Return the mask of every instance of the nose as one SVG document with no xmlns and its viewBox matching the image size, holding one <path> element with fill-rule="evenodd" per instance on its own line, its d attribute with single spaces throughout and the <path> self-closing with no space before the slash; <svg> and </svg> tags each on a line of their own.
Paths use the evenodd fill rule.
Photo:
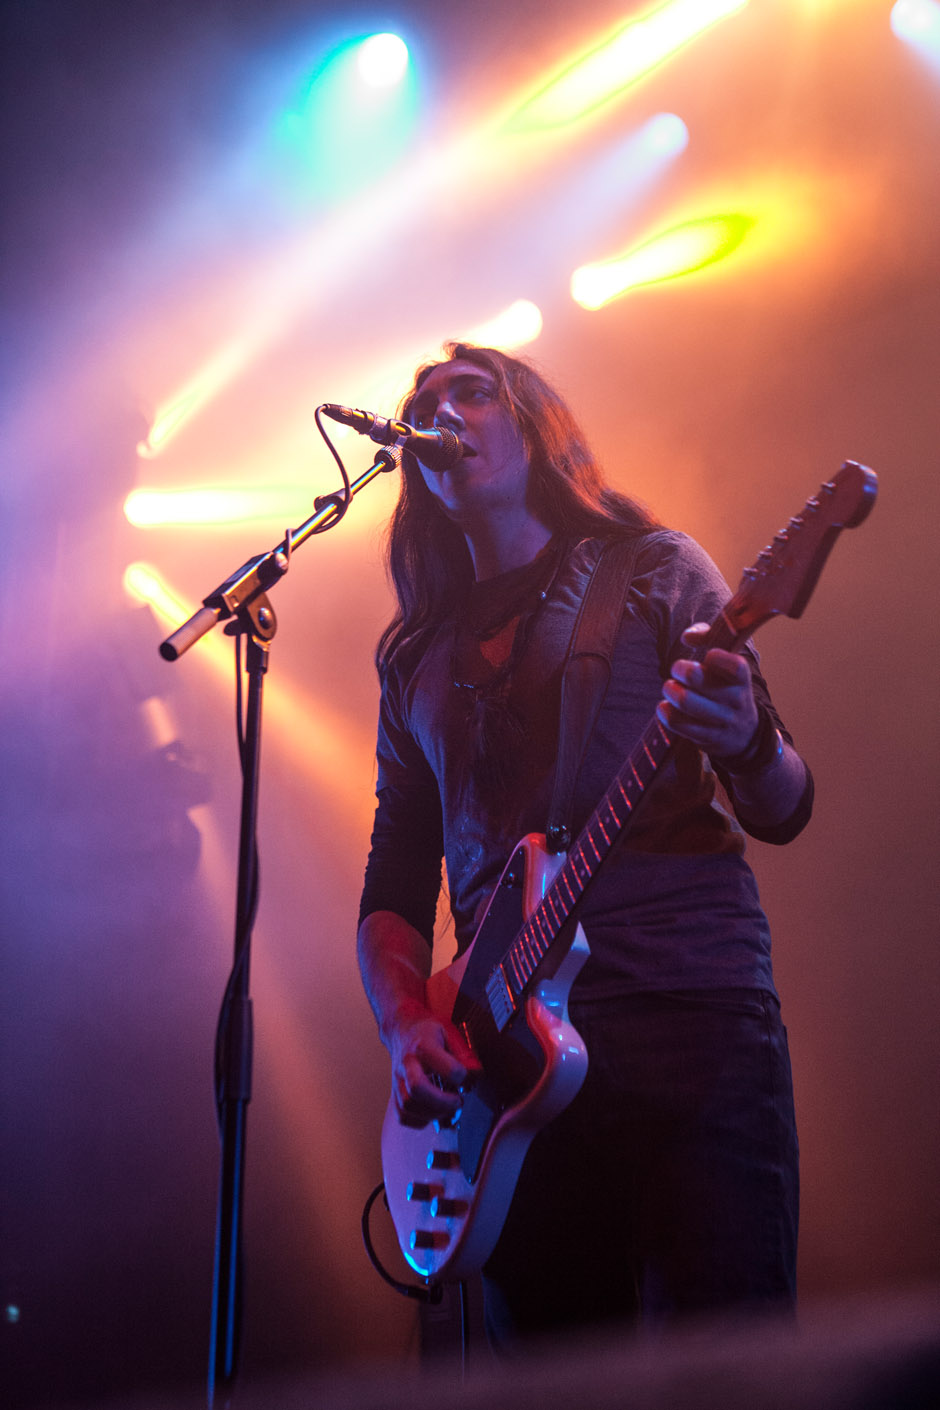
<svg viewBox="0 0 940 1410">
<path fill-rule="evenodd" d="M 434 421 L 434 427 L 444 427 L 458 431 L 464 428 L 465 424 L 463 419 L 449 397 L 445 397 L 438 404 L 435 412 Z"/>
</svg>

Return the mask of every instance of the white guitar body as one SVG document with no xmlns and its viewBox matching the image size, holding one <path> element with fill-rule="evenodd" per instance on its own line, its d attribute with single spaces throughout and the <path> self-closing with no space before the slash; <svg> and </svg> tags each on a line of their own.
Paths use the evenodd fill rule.
<svg viewBox="0 0 940 1410">
<path fill-rule="evenodd" d="M 525 1029 L 527 1045 L 540 1050 L 541 1070 L 530 1087 L 512 1103 L 493 1102 L 492 1123 L 478 1154 L 461 1154 L 461 1128 L 467 1103 L 478 1099 L 470 1092 L 454 1124 L 431 1123 L 419 1129 L 401 1124 L 394 1100 L 389 1103 L 381 1136 L 386 1196 L 401 1248 L 412 1267 L 429 1281 L 459 1281 L 479 1269 L 489 1256 L 502 1230 L 525 1154 L 536 1132 L 568 1105 L 582 1085 L 587 1068 L 587 1050 L 566 1014 L 569 991 L 590 950 L 580 926 L 554 975 L 538 982 L 511 1024 Z M 520 880 L 523 918 L 532 915 L 566 857 L 546 852 L 542 835 L 531 834 L 520 842 L 490 901 L 474 942 L 459 959 L 430 978 L 426 991 L 431 1009 L 450 1021 L 459 1007 L 458 996 L 478 947 L 504 928 L 492 913 L 502 892 L 514 889 L 518 903 Z"/>
</svg>

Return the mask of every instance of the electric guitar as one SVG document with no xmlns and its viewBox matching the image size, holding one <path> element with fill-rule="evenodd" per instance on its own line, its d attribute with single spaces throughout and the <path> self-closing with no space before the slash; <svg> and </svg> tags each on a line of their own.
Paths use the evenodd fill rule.
<svg viewBox="0 0 940 1410">
<path fill-rule="evenodd" d="M 483 1266 L 501 1233 L 526 1151 L 537 1131 L 568 1105 L 583 1083 L 588 1061 L 584 1044 L 567 1017 L 570 986 L 590 952 L 576 913 L 589 883 L 633 815 L 672 746 L 673 739 L 655 715 L 568 853 L 548 853 L 543 835 L 530 834 L 518 844 L 493 893 L 473 941 L 465 953 L 427 981 L 427 1000 L 433 1012 L 455 1024 L 479 1059 L 483 1072 L 462 1095 L 462 1106 L 454 1121 L 409 1128 L 400 1122 L 394 1099 L 389 1104 L 382 1131 L 382 1157 L 386 1196 L 402 1252 L 415 1271 L 429 1282 L 462 1281 Z M 878 485 L 873 471 L 847 461 L 760 554 L 709 631 L 697 654 L 716 646 L 735 652 L 756 628 L 775 615 L 801 616 L 839 531 L 860 524 L 872 509 Z"/>
</svg>

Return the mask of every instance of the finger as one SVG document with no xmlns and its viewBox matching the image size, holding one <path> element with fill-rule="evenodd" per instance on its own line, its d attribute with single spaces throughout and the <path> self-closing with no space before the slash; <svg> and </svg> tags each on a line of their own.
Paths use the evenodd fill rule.
<svg viewBox="0 0 940 1410">
<path fill-rule="evenodd" d="M 675 679 L 665 681 L 663 688 L 663 696 L 666 703 L 671 709 L 668 720 L 662 720 L 673 728 L 680 728 L 687 724 L 725 724 L 730 716 L 727 702 L 720 699 L 714 699 L 708 695 L 687 687 Z"/>
<path fill-rule="evenodd" d="M 705 656 L 703 666 L 706 683 L 719 686 L 728 685 L 746 686 L 751 682 L 750 669 L 747 661 L 743 656 L 714 647 Z"/>
<path fill-rule="evenodd" d="M 421 1061 L 425 1070 L 451 1087 L 458 1088 L 467 1080 L 470 1072 L 479 1070 L 479 1063 L 456 1029 L 449 1027 L 441 1032 L 440 1041 L 421 1039 L 415 1050 Z"/>
<path fill-rule="evenodd" d="M 681 639 L 684 644 L 695 647 L 701 645 L 702 641 L 712 629 L 709 623 L 702 622 L 696 622 L 689 627 L 681 634 Z"/>
<path fill-rule="evenodd" d="M 399 1081 L 395 1088 L 395 1102 L 403 1122 L 409 1125 L 423 1125 L 433 1118 L 448 1119 L 456 1113 L 462 1103 L 459 1093 L 445 1088 L 432 1076 L 428 1075 L 413 1057 L 405 1061 Z"/>
<path fill-rule="evenodd" d="M 708 719 L 694 716 L 681 712 L 667 702 L 661 701 L 655 713 L 673 737 L 679 736 L 689 741 L 705 753 L 721 757 L 738 752 L 743 748 L 750 733 L 747 729 L 740 729 L 726 716 Z"/>
<path fill-rule="evenodd" d="M 671 679 L 693 689 L 701 687 L 705 680 L 703 664 L 693 660 L 681 659 L 674 662 L 671 673 Z"/>
</svg>

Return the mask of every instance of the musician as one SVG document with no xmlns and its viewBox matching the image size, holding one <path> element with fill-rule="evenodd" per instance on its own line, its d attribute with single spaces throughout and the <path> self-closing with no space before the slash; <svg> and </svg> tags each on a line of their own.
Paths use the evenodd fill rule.
<svg viewBox="0 0 940 1410">
<path fill-rule="evenodd" d="M 529 364 L 494 350 L 450 343 L 446 360 L 420 368 L 401 415 L 418 428 L 448 427 L 460 438 L 464 456 L 454 468 L 436 474 L 405 454 L 400 497 L 390 528 L 389 563 L 399 607 L 376 652 L 381 684 L 376 817 L 361 906 L 358 950 L 364 984 L 391 1060 L 392 1095 L 404 1124 L 452 1116 L 479 1066 L 454 1026 L 433 1016 L 424 1002 L 443 856 L 457 948 L 465 949 L 517 840 L 545 829 L 557 746 L 561 676 L 578 606 L 604 542 L 637 536 L 638 549 L 604 701 L 580 766 L 571 821 L 576 836 L 654 714 L 678 739 L 626 834 L 591 885 L 579 915 L 592 952 L 571 990 L 570 1015 L 590 1054 L 585 1084 L 567 1109 L 535 1136 L 502 1235 L 484 1271 L 487 1329 L 496 1348 L 510 1349 L 530 1335 L 626 1318 L 654 1324 L 716 1309 L 788 1310 L 794 1303 L 798 1191 L 797 1148 L 788 1053 L 772 973 L 768 927 L 744 853 L 744 833 L 783 844 L 800 832 L 812 809 L 812 778 L 776 714 L 750 645 L 739 655 L 712 648 L 698 664 L 689 651 L 730 595 L 715 566 L 691 538 L 660 526 L 642 506 L 607 486 L 567 405 Z"/>
</svg>

